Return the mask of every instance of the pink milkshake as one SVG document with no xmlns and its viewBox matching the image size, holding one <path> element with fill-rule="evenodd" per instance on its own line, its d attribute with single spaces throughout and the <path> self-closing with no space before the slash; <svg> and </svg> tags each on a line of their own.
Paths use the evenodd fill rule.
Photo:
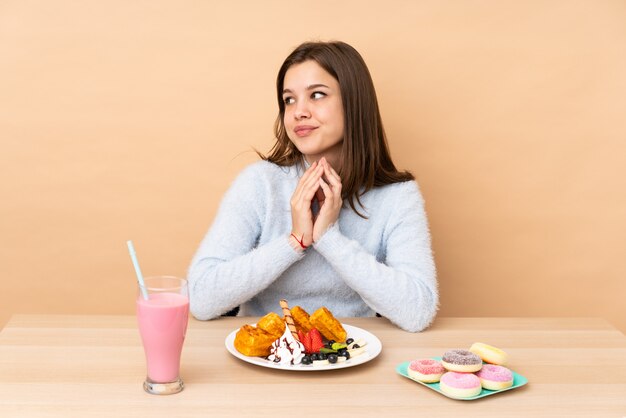
<svg viewBox="0 0 626 418">
<path fill-rule="evenodd" d="M 137 317 L 147 363 L 147 377 L 144 387 L 148 392 L 162 394 L 175 393 L 183 389 L 183 383 L 179 376 L 180 358 L 188 322 L 189 306 L 189 301 L 187 293 L 187 285 L 185 280 L 172 277 L 145 278 L 146 288 L 148 292 L 149 299 L 145 300 L 140 293 L 136 302 Z"/>
</svg>

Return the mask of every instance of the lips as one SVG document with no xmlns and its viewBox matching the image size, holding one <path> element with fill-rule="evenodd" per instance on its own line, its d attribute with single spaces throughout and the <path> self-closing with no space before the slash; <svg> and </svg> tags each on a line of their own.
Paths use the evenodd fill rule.
<svg viewBox="0 0 626 418">
<path fill-rule="evenodd" d="M 294 128 L 294 130 L 295 134 L 300 137 L 305 137 L 312 133 L 318 127 L 307 125 L 300 125 Z"/>
</svg>

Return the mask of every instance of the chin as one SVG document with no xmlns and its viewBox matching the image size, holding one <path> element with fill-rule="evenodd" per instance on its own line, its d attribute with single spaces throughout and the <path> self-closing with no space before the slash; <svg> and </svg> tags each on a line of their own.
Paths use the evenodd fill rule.
<svg viewBox="0 0 626 418">
<path fill-rule="evenodd" d="M 319 147 L 310 146 L 306 146 L 309 144 L 299 144 L 301 145 L 296 145 L 296 147 L 300 152 L 301 153 L 306 156 L 311 155 L 315 155 L 319 154 L 323 152 Z"/>
</svg>

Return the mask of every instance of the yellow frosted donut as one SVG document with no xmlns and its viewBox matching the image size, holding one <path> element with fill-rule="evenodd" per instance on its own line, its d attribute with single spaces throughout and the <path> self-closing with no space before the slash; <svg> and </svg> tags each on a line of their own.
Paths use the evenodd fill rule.
<svg viewBox="0 0 626 418">
<path fill-rule="evenodd" d="M 507 353 L 500 349 L 480 342 L 475 342 L 471 347 L 469 351 L 479 356 L 484 362 L 497 365 L 505 365 L 507 361 L 508 357 Z"/>
</svg>

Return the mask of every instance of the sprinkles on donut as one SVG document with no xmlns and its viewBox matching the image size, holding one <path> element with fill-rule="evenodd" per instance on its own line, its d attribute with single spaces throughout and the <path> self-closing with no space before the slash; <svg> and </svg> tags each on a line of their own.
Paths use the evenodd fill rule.
<svg viewBox="0 0 626 418">
<path fill-rule="evenodd" d="M 445 352 L 442 358 L 442 364 L 446 370 L 464 373 L 470 373 L 478 371 L 482 368 L 482 359 L 478 356 L 468 350 L 462 349 L 453 349 Z"/>
<path fill-rule="evenodd" d="M 476 376 L 480 379 L 482 387 L 489 390 L 500 390 L 508 388 L 513 385 L 514 378 L 512 372 L 507 368 L 503 366 L 489 364 L 485 364 L 481 370 L 476 373 Z"/>
<path fill-rule="evenodd" d="M 439 382 L 440 378 L 446 371 L 440 362 L 432 359 L 423 358 L 423 359 L 414 360 L 409 364 L 408 371 L 408 375 L 415 380 L 427 383 L 434 383 Z"/>
</svg>

